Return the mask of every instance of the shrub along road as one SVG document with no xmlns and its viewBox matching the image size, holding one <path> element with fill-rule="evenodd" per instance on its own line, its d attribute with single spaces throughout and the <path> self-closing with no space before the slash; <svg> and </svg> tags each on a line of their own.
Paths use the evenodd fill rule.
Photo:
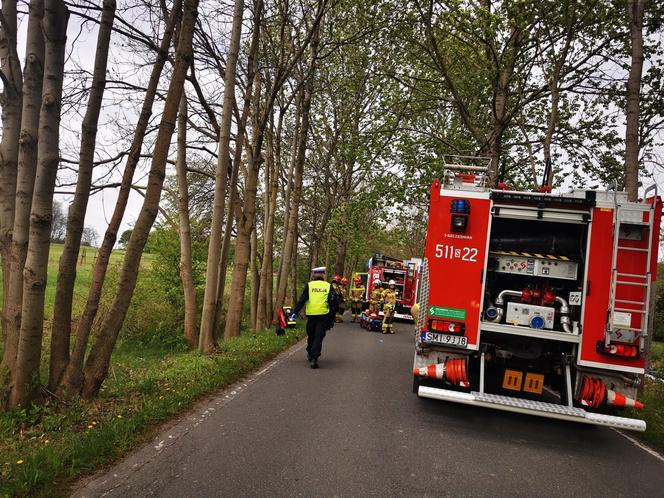
<svg viewBox="0 0 664 498">
<path fill-rule="evenodd" d="M 660 495 L 664 485 L 664 462 L 639 448 L 613 430 L 420 399 L 411 392 L 412 340 L 411 327 L 399 324 L 395 337 L 366 332 L 353 324 L 338 324 L 327 336 L 319 370 L 309 370 L 301 342 L 258 373 L 202 405 L 156 439 L 104 474 L 97 475 L 77 489 L 74 496 L 251 496 L 378 495 L 569 496 Z"/>
</svg>

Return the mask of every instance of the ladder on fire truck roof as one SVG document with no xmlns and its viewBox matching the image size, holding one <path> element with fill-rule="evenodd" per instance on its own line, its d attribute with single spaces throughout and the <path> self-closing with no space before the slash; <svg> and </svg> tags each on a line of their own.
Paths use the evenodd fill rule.
<svg viewBox="0 0 664 498">
<path fill-rule="evenodd" d="M 609 301 L 610 308 L 609 319 L 605 336 L 605 346 L 610 346 L 611 333 L 620 330 L 627 330 L 632 331 L 639 336 L 639 349 L 642 354 L 645 347 L 645 339 L 648 334 L 649 314 L 649 305 L 651 294 L 652 275 L 650 270 L 657 190 L 657 185 L 653 184 L 645 190 L 642 202 L 624 202 L 619 200 L 617 191 L 614 196 L 614 232 L 611 281 Z M 645 253 L 645 265 L 642 273 L 622 273 L 618 271 L 618 263 L 619 251 L 630 251 Z M 620 241 L 621 227 L 626 225 L 633 227 L 643 227 L 647 233 L 648 244 L 646 248 L 621 245 Z M 615 325 L 617 312 L 641 315 L 640 327 L 627 327 L 623 324 Z M 623 288 L 636 286 L 642 289 L 643 300 L 630 300 L 618 298 L 619 290 Z M 654 197 L 651 203 L 646 202 L 648 194 L 654 191 Z M 648 220 L 644 221 L 644 213 L 647 213 Z"/>
<path fill-rule="evenodd" d="M 489 167 L 491 159 L 487 157 L 454 155 L 448 155 L 442 157 L 444 170 L 443 177 L 443 186 L 446 188 L 464 190 L 486 190 L 488 181 Z M 450 158 L 451 162 L 448 162 L 446 158 Z"/>
</svg>

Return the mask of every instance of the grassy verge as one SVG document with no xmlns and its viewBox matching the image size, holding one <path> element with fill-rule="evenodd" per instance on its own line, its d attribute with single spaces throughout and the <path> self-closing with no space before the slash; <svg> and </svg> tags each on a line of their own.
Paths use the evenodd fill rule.
<svg viewBox="0 0 664 498">
<path fill-rule="evenodd" d="M 664 383 L 657 380 L 646 380 L 643 396 L 640 400 L 644 402 L 646 408 L 642 411 L 630 410 L 632 416 L 646 420 L 647 428 L 644 433 L 637 433 L 637 436 L 649 445 L 661 452 L 664 452 Z"/>
<path fill-rule="evenodd" d="M 98 399 L 91 403 L 75 401 L 67 405 L 52 403 L 21 411 L 0 414 L 0 496 L 53 495 L 64 494 L 69 481 L 115 460 L 153 433 L 157 425 L 182 412 L 201 397 L 235 381 L 299 340 L 305 334 L 302 328 L 289 331 L 286 336 L 278 337 L 272 332 L 250 333 L 222 343 L 220 352 L 212 356 L 204 356 L 194 352 L 175 352 L 126 343 L 120 344 L 115 352 L 109 377 Z"/>
<path fill-rule="evenodd" d="M 643 394 L 639 396 L 639 400 L 645 404 L 645 409 L 641 411 L 633 410 L 629 410 L 625 415 L 646 420 L 647 428 L 644 433 L 637 433 L 636 436 L 660 452 L 664 452 L 664 383 L 656 378 L 655 380 L 649 379 L 645 379 L 645 383 L 643 389 Z M 650 356 L 651 364 L 651 369 L 656 377 L 664 378 L 664 343 L 653 341 L 651 347 L 651 352 Z"/>
</svg>

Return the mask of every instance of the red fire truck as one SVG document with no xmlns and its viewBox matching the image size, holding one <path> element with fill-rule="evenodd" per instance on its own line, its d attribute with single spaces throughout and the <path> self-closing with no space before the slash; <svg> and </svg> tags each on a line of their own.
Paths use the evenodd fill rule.
<svg viewBox="0 0 664 498">
<path fill-rule="evenodd" d="M 397 292 L 398 301 L 395 309 L 395 318 L 413 320 L 409 309 L 415 304 L 418 290 L 419 274 L 421 259 L 415 258 L 404 260 L 381 255 L 375 255 L 368 261 L 368 272 L 365 274 L 360 274 L 366 289 L 365 302 L 367 307 L 372 292 L 374 288 L 374 283 L 377 279 L 382 282 L 384 286 L 391 280 L 395 281 Z"/>
<path fill-rule="evenodd" d="M 655 186 L 646 189 L 643 202 L 628 202 L 624 191 L 575 190 L 566 194 L 523 192 L 487 188 L 487 167 L 452 165 L 431 185 L 428 231 L 422 268 L 414 362 L 414 392 L 423 397 L 541 416 L 641 431 L 646 430 L 644 421 L 618 415 L 624 407 L 644 408 L 637 398 L 649 346 L 662 205 Z"/>
</svg>

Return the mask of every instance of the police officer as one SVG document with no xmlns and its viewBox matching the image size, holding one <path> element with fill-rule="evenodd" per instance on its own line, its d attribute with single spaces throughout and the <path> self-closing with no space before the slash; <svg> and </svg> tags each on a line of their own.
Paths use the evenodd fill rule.
<svg viewBox="0 0 664 498">
<path fill-rule="evenodd" d="M 331 284 L 326 281 L 326 267 L 317 267 L 312 270 L 313 280 L 307 283 L 290 317 L 295 320 L 300 310 L 306 305 L 307 323 L 306 327 L 307 335 L 307 358 L 312 369 L 319 369 L 318 359 L 321 354 L 323 340 L 327 332 L 334 324 L 335 313 L 338 305 L 335 292 L 331 292 Z"/>
</svg>

